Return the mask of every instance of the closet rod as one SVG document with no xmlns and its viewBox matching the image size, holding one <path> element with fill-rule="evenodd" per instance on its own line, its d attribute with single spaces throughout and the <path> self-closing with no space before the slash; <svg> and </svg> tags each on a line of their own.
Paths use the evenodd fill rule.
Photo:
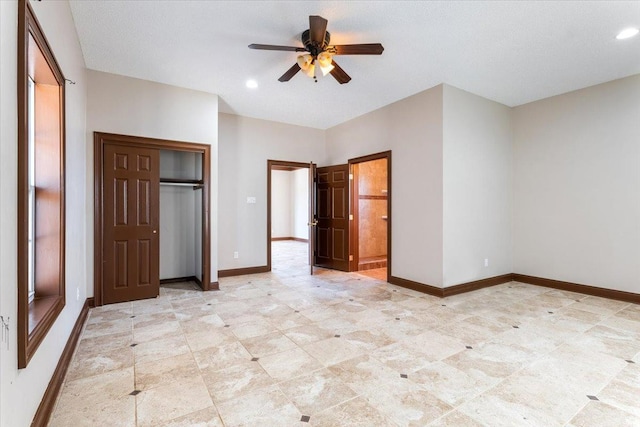
<svg viewBox="0 0 640 427">
<path fill-rule="evenodd" d="M 168 182 L 162 182 L 161 180 L 160 185 L 163 186 L 174 186 L 187 187 L 202 188 L 204 184 L 192 183 L 188 183 Z"/>
</svg>

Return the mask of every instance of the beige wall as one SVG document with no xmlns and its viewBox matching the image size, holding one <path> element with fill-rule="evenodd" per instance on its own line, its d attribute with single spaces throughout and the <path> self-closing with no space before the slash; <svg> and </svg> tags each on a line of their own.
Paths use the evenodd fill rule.
<svg viewBox="0 0 640 427">
<path fill-rule="evenodd" d="M 292 217 L 291 204 L 292 200 L 291 189 L 291 171 L 272 170 L 271 175 L 271 237 L 275 238 L 292 237 L 291 222 Z"/>
<path fill-rule="evenodd" d="M 219 199 L 219 269 L 226 269 L 261 266 L 267 265 L 267 230 L 266 226 L 267 164 L 268 159 L 274 160 L 325 163 L 325 134 L 323 130 L 309 128 L 221 113 L 219 119 L 220 194 Z M 247 203 L 247 197 L 256 197 L 256 204 Z M 233 251 L 239 252 L 239 259 L 233 259 Z"/>
<path fill-rule="evenodd" d="M 443 163 L 444 179 L 443 216 L 444 220 L 443 231 L 444 287 L 513 272 L 512 205 L 513 182 L 512 175 L 513 156 L 511 120 L 511 108 L 448 85 L 444 85 L 443 117 L 444 135 Z"/>
<path fill-rule="evenodd" d="M 123 76 L 88 70 L 88 94 L 86 142 L 88 149 L 87 158 L 93 160 L 93 131 L 207 144 L 211 145 L 211 214 L 210 218 L 211 240 L 211 282 L 217 281 L 218 261 L 217 225 L 218 171 L 218 99 L 217 95 L 180 88 Z M 93 249 L 93 240 L 92 235 L 88 247 Z M 91 186 L 87 190 L 93 198 L 93 190 Z M 90 214 L 92 220 L 93 211 Z"/>
<path fill-rule="evenodd" d="M 639 293 L 640 287 L 640 74 L 514 108 L 514 135 L 515 151 L 514 174 L 514 229 L 515 247 L 514 270 L 518 273 Z"/>
<path fill-rule="evenodd" d="M 291 171 L 273 170 L 271 178 L 271 238 L 293 238 L 308 239 L 309 228 L 307 224 L 309 219 L 309 170 L 304 168 Z"/>
<path fill-rule="evenodd" d="M 309 221 L 309 169 L 303 168 L 291 172 L 291 201 L 292 217 L 291 221 L 292 237 L 303 239 L 308 239 L 309 235 L 309 226 L 307 225 Z"/>
<path fill-rule="evenodd" d="M 0 426 L 29 426 L 88 293 L 89 274 L 86 266 L 89 259 L 87 240 L 92 231 L 85 212 L 90 201 L 85 192 L 85 183 L 91 181 L 86 166 L 85 122 L 87 90 L 84 62 L 69 7 L 68 2 L 31 2 L 32 6 L 64 75 L 77 83 L 66 87 L 66 301 L 66 305 L 26 368 L 17 370 L 17 277 L 16 237 L 17 217 L 17 109 L 16 105 L 17 83 L 17 1 L 0 1 L 0 94 L 0 121 L 0 156 L 2 163 L 0 170 L 0 269 L 2 276 L 0 283 L 0 314 L 9 321 L 9 342 L 0 344 Z"/>
<path fill-rule="evenodd" d="M 326 130 L 328 164 L 346 163 L 348 159 L 392 149 L 392 187 L 391 191 L 392 207 L 392 275 L 435 286 L 442 286 L 443 268 L 442 246 L 443 242 L 443 228 L 442 205 L 443 201 L 442 138 L 442 108 L 443 86 L 440 85 L 334 127 Z"/>
</svg>

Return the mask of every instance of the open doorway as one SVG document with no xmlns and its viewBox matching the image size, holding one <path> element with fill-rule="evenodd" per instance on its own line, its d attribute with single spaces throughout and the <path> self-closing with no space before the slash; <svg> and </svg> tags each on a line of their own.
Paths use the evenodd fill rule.
<svg viewBox="0 0 640 427">
<path fill-rule="evenodd" d="M 351 222 L 351 252 L 353 256 L 350 265 L 350 270 L 378 279 L 387 281 L 390 275 L 391 237 L 390 213 L 391 207 L 390 195 L 391 181 L 391 152 L 389 151 L 349 160 L 350 171 L 352 175 L 351 186 L 351 201 L 353 218 Z"/>
<path fill-rule="evenodd" d="M 309 232 L 310 210 L 310 164 L 295 162 L 268 160 L 267 239 L 268 269 L 289 274 L 307 274 L 310 267 L 310 237 Z"/>
</svg>

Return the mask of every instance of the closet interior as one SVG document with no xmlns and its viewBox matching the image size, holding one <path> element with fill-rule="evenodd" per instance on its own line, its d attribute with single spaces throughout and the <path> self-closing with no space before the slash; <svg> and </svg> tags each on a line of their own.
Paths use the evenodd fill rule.
<svg viewBox="0 0 640 427">
<path fill-rule="evenodd" d="M 387 267 L 387 200 L 388 196 L 387 165 L 387 158 L 380 159 L 363 162 L 353 165 L 355 201 L 354 212 L 357 212 L 357 232 L 358 238 L 357 242 L 358 266 L 358 271 Z"/>
<path fill-rule="evenodd" d="M 160 261 L 159 266 L 160 272 L 160 283 L 166 283 L 192 280 L 202 286 L 202 250 L 203 154 L 194 152 L 170 150 L 160 150 L 160 156 Z"/>
</svg>

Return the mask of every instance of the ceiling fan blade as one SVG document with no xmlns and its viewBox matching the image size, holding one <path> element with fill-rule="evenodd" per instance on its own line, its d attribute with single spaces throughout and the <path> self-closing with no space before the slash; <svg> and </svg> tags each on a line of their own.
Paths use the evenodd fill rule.
<svg viewBox="0 0 640 427">
<path fill-rule="evenodd" d="M 293 66 L 281 76 L 278 80 L 281 82 L 286 82 L 290 80 L 293 76 L 301 70 L 300 66 L 296 63 Z"/>
<path fill-rule="evenodd" d="M 303 47 L 281 46 L 276 45 L 256 44 L 250 44 L 248 47 L 251 49 L 263 50 L 282 51 L 304 52 L 307 50 Z"/>
<path fill-rule="evenodd" d="M 335 50 L 335 55 L 380 55 L 384 51 L 384 47 L 379 43 L 372 43 L 370 44 L 362 44 L 340 45 L 330 46 L 329 50 Z"/>
<path fill-rule="evenodd" d="M 309 30 L 310 36 L 310 40 L 319 46 L 322 47 L 324 43 L 327 25 L 328 21 L 320 16 L 309 16 L 309 21 L 310 25 Z"/>
<path fill-rule="evenodd" d="M 334 66 L 330 73 L 340 84 L 344 84 L 349 82 L 352 78 L 334 61 L 332 61 L 332 65 Z"/>
</svg>

